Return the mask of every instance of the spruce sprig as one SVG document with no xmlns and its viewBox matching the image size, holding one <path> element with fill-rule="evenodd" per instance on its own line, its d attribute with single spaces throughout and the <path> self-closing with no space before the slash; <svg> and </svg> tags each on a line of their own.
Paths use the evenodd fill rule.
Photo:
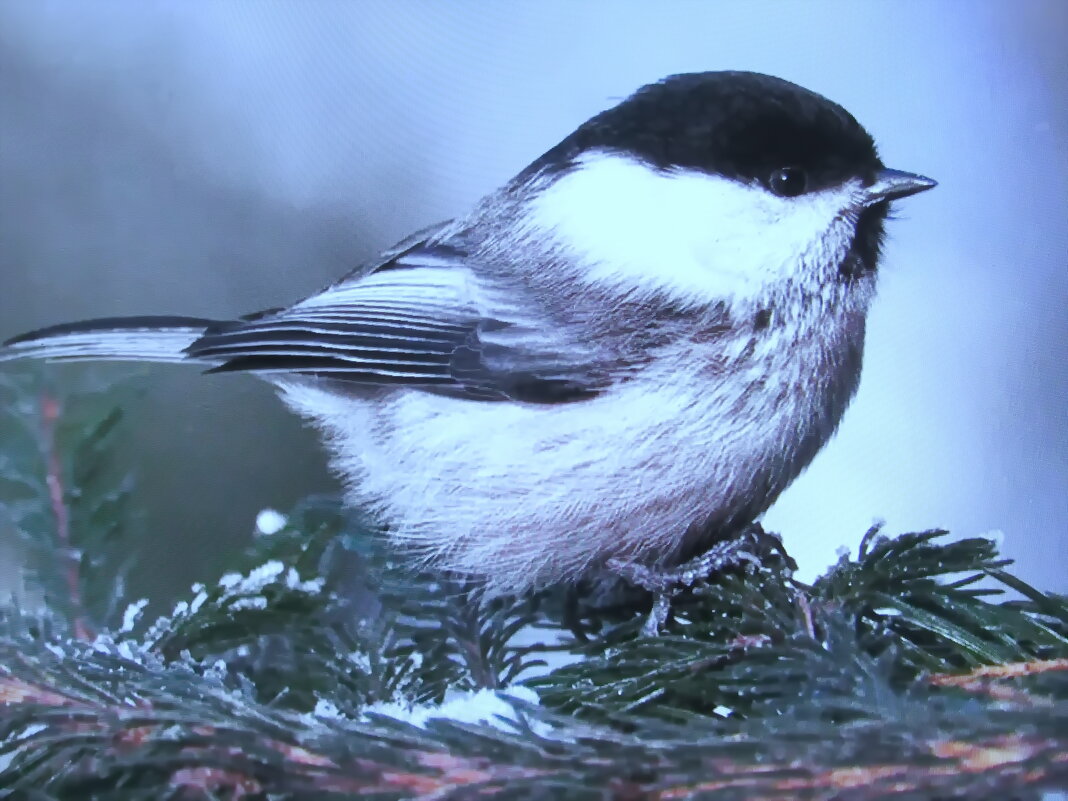
<svg viewBox="0 0 1068 801">
<path fill-rule="evenodd" d="M 139 603 L 110 616 L 91 588 L 139 547 L 129 531 L 130 496 L 116 452 L 126 394 L 64 393 L 53 407 L 43 406 L 40 382 L 7 377 L 0 426 L 0 501 L 40 560 L 35 575 L 44 603 L 32 609 L 0 605 L 0 792 L 34 799 L 283 798 L 605 798 L 781 798 L 802 795 L 871 798 L 967 797 L 1068 786 L 1068 600 L 1022 583 L 988 539 L 952 540 L 941 530 L 885 538 L 875 529 L 810 587 L 794 579 L 790 557 L 773 549 L 757 569 L 730 570 L 705 578 L 674 600 L 673 614 L 660 637 L 640 636 L 649 599 L 623 591 L 610 610 L 560 586 L 525 597 L 486 601 L 457 577 L 412 572 L 368 522 L 334 502 L 316 498 L 293 510 L 281 532 L 255 538 L 227 574 L 199 585 L 165 617 L 142 623 Z M 458 699 L 495 699 L 499 714 L 478 723 L 432 717 L 433 705 Z M 421 708 L 431 719 L 418 725 L 395 717 L 405 707 Z M 56 477 L 61 478 L 67 533 L 56 510 Z M 73 560 L 64 548 L 92 549 Z M 531 630 L 551 637 L 530 645 Z M 1023 599 L 1000 600 L 1004 588 Z"/>
</svg>

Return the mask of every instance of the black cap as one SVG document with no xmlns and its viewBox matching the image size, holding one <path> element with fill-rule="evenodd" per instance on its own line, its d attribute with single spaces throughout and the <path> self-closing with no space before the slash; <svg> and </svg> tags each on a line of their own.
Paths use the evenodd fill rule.
<svg viewBox="0 0 1068 801">
<path fill-rule="evenodd" d="M 743 181 L 766 181 L 771 173 L 782 168 L 799 168 L 806 174 L 808 191 L 837 184 L 854 176 L 870 182 L 883 167 L 871 136 L 848 111 L 818 94 L 784 80 L 752 72 L 723 71 L 674 75 L 646 86 L 615 107 L 598 114 L 524 170 L 522 177 L 569 170 L 584 151 L 599 150 L 627 155 L 658 169 L 688 168 Z"/>
</svg>

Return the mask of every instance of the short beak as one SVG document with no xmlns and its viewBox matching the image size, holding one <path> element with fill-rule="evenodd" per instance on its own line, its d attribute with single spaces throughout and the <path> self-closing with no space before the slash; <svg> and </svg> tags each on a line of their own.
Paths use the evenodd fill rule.
<svg viewBox="0 0 1068 801">
<path fill-rule="evenodd" d="M 937 186 L 937 182 L 924 176 L 892 169 L 884 169 L 876 173 L 874 183 L 864 188 L 864 205 L 872 205 L 880 201 L 895 200 L 910 196 Z"/>
</svg>

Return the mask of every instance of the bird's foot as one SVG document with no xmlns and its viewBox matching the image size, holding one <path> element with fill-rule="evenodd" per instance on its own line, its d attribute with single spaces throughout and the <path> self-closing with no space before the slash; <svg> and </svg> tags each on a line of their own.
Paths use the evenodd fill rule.
<svg viewBox="0 0 1068 801">
<path fill-rule="evenodd" d="M 716 543 L 702 554 L 680 565 L 670 568 L 657 568 L 616 558 L 610 559 L 607 564 L 608 568 L 627 581 L 651 593 L 654 598 L 652 610 L 642 629 L 643 636 L 656 636 L 667 619 L 670 612 L 672 600 L 680 593 L 716 573 L 744 562 L 758 568 L 762 562 L 753 550 L 761 536 L 767 536 L 756 523 L 736 536 Z"/>
</svg>

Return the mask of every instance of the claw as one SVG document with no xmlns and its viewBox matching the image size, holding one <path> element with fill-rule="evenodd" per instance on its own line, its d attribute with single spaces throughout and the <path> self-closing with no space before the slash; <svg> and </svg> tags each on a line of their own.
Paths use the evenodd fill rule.
<svg viewBox="0 0 1068 801">
<path fill-rule="evenodd" d="M 654 595 L 654 603 L 649 616 L 642 628 L 642 636 L 657 636 L 669 615 L 673 598 L 685 589 L 692 587 L 699 580 L 704 579 L 726 568 L 744 562 L 758 568 L 761 563 L 759 557 L 746 549 L 751 543 L 746 531 L 743 535 L 716 543 L 706 552 L 683 564 L 669 569 L 657 568 L 616 558 L 609 559 L 606 564 L 609 569 L 633 585 L 640 587 Z"/>
</svg>

